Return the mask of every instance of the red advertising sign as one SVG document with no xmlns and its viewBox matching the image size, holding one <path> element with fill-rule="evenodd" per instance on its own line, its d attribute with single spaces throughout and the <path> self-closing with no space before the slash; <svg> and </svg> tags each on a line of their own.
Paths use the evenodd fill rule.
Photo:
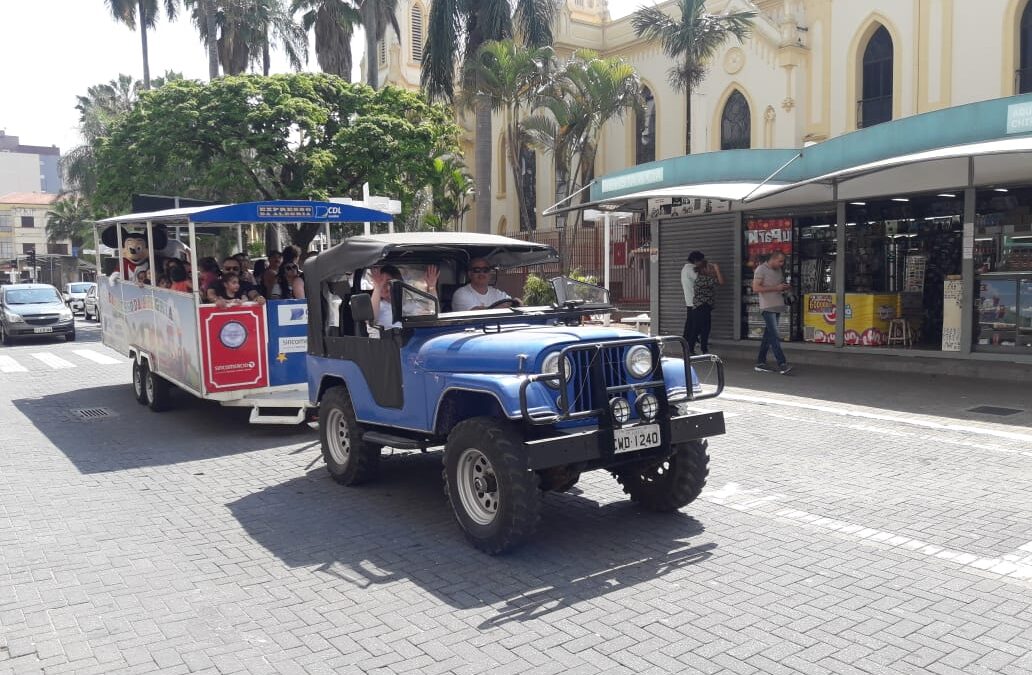
<svg viewBox="0 0 1032 675">
<path fill-rule="evenodd" d="M 200 309 L 204 382 L 207 391 L 212 393 L 245 389 L 263 388 L 269 386 L 266 360 L 266 342 L 265 325 L 262 306 L 242 306 L 223 309 L 208 305 Z"/>
<path fill-rule="evenodd" d="M 627 264 L 627 242 L 614 242 L 612 245 L 612 265 L 615 267 L 625 267 Z"/>
<path fill-rule="evenodd" d="M 780 252 L 790 256 L 792 252 L 792 238 L 793 222 L 791 218 L 777 218 L 775 219 L 751 219 L 747 221 L 746 238 L 746 255 L 749 266 L 755 268 L 761 260 L 775 252 Z"/>
</svg>

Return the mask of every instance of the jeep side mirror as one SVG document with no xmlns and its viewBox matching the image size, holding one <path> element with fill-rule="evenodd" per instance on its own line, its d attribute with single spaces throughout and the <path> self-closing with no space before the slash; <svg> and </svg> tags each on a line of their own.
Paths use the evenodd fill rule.
<svg viewBox="0 0 1032 675">
<path fill-rule="evenodd" d="M 349 302 L 352 319 L 357 322 L 371 322 L 375 319 L 370 293 L 360 293 L 354 294 L 350 297 Z"/>
</svg>

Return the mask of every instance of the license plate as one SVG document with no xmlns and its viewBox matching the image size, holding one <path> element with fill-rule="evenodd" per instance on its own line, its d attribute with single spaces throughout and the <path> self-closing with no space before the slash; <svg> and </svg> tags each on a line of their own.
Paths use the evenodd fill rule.
<svg viewBox="0 0 1032 675">
<path fill-rule="evenodd" d="M 660 446 L 661 439 L 660 428 L 658 424 L 648 424 L 614 430 L 615 453 L 623 453 Z"/>
<path fill-rule="evenodd" d="M 33 329 L 35 334 L 36 333 L 49 333 L 53 332 L 53 327 L 36 327 Z"/>
</svg>

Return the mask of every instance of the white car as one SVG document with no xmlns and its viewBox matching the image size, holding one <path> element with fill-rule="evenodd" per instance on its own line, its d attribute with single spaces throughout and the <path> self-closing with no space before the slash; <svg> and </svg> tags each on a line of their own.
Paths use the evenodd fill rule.
<svg viewBox="0 0 1032 675">
<path fill-rule="evenodd" d="M 80 312 L 84 311 L 84 303 L 86 296 L 90 289 L 96 287 L 95 282 L 72 282 L 65 285 L 65 289 L 64 296 L 67 304 L 73 312 Z"/>
</svg>

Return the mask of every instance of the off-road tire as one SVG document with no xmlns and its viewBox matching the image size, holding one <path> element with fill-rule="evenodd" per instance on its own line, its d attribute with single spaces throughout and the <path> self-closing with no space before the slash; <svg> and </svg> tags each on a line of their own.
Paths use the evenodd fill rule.
<svg viewBox="0 0 1032 675">
<path fill-rule="evenodd" d="M 142 405 L 147 405 L 149 402 L 147 396 L 145 385 L 145 381 L 148 370 L 146 363 L 134 359 L 132 366 L 132 387 L 135 400 Z"/>
<path fill-rule="evenodd" d="M 363 430 L 357 421 L 352 402 L 345 387 L 339 386 L 330 389 L 324 394 L 319 407 L 319 420 L 320 438 L 323 457 L 329 472 L 334 481 L 344 486 L 356 486 L 374 479 L 379 473 L 381 446 L 361 441 Z"/>
<path fill-rule="evenodd" d="M 172 408 L 172 391 L 173 385 L 166 379 L 156 374 L 148 367 L 144 381 L 147 397 L 147 403 L 151 410 L 155 412 L 162 412 Z"/>
<path fill-rule="evenodd" d="M 444 453 L 444 489 L 456 518 L 466 537 L 474 547 L 490 555 L 497 555 L 514 549 L 534 535 L 540 515 L 541 501 L 539 490 L 540 477 L 526 468 L 522 435 L 514 426 L 494 418 L 476 417 L 461 422 L 454 427 L 448 437 Z M 484 482 L 482 486 L 496 488 L 478 491 L 473 481 L 479 477 Z"/>
<path fill-rule="evenodd" d="M 700 494 L 706 482 L 708 467 L 707 440 L 685 442 L 676 446 L 673 454 L 663 460 L 643 462 L 622 467 L 612 472 L 632 501 L 649 510 L 659 512 L 669 512 L 674 511 L 694 501 Z"/>
</svg>

